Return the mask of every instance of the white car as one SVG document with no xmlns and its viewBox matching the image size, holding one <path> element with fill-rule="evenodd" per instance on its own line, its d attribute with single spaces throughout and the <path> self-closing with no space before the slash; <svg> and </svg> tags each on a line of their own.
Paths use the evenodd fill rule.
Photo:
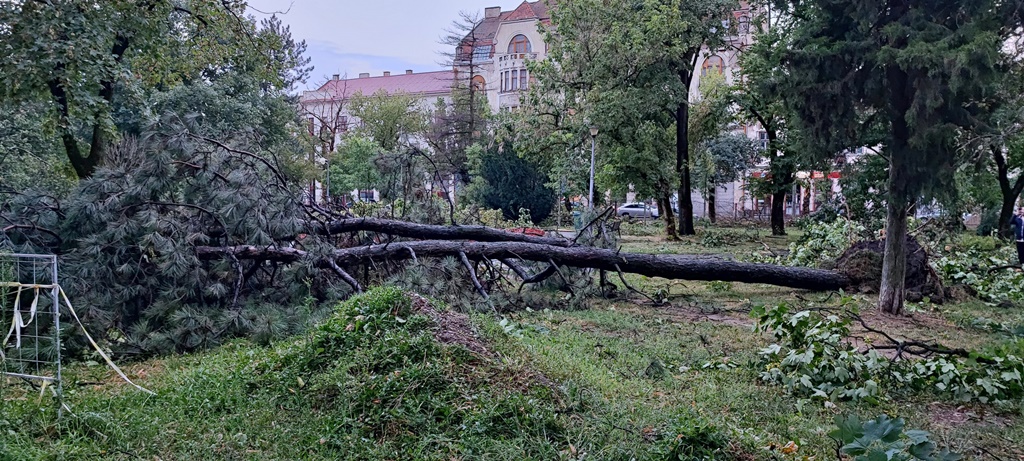
<svg viewBox="0 0 1024 461">
<path fill-rule="evenodd" d="M 659 218 L 658 207 L 639 202 L 638 202 L 624 204 L 616 209 L 616 215 L 627 218 Z"/>
</svg>

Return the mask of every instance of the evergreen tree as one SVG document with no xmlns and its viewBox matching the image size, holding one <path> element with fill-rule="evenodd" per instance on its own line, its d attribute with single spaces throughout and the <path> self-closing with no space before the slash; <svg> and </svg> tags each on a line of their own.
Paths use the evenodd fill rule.
<svg viewBox="0 0 1024 461">
<path fill-rule="evenodd" d="M 975 104 L 994 77 L 1002 45 L 1000 37 L 1011 15 L 1002 9 L 1007 3 L 994 0 L 907 0 L 884 2 L 852 2 L 833 0 L 792 1 L 793 16 L 798 18 L 789 49 L 782 62 L 786 70 L 786 80 L 781 86 L 788 104 L 795 110 L 810 139 L 821 145 L 823 151 L 836 152 L 863 143 L 873 128 L 884 134 L 884 153 L 889 159 L 888 182 L 885 193 L 887 210 L 885 247 L 879 303 L 882 311 L 896 315 L 903 310 L 907 213 L 915 199 L 932 188 L 951 183 L 955 162 L 954 136 L 958 127 L 966 126 L 977 109 Z"/>
</svg>

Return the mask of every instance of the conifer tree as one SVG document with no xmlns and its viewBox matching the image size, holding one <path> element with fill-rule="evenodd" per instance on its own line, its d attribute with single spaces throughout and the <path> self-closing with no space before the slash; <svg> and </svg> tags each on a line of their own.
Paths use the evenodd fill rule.
<svg viewBox="0 0 1024 461">
<path fill-rule="evenodd" d="M 885 248 L 878 306 L 882 311 L 896 315 L 903 311 L 908 209 L 923 193 L 951 182 L 955 161 L 954 137 L 958 127 L 967 126 L 977 109 L 976 103 L 996 74 L 1003 32 L 1012 16 L 1006 2 L 995 0 L 897 0 L 885 2 L 853 2 L 833 0 L 803 0 L 790 3 L 797 21 L 789 50 L 782 62 L 787 77 L 782 89 L 810 138 L 825 151 L 838 152 L 862 143 L 872 129 L 884 133 L 883 152 L 889 163 L 888 183 L 885 192 L 887 211 Z"/>
</svg>

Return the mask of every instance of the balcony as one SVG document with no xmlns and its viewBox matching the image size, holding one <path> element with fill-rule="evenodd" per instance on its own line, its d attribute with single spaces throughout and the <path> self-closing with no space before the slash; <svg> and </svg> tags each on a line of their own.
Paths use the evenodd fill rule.
<svg viewBox="0 0 1024 461">
<path fill-rule="evenodd" d="M 505 54 L 497 56 L 499 65 L 499 69 L 519 68 L 525 67 L 525 61 L 530 60 L 536 60 L 538 55 L 537 53 L 516 53 L 512 54 Z"/>
</svg>

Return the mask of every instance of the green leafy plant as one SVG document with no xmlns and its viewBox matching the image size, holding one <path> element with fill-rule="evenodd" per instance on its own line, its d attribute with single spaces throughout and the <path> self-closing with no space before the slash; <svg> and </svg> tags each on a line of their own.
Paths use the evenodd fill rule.
<svg viewBox="0 0 1024 461">
<path fill-rule="evenodd" d="M 804 310 L 792 314 L 785 304 L 774 307 L 757 307 L 751 312 L 758 320 L 758 328 L 773 335 L 777 342 L 761 350 L 761 354 L 765 368 L 761 373 L 761 380 L 781 385 L 793 394 L 830 400 L 845 399 L 876 401 L 884 396 L 883 384 L 888 383 L 903 388 L 949 395 L 959 401 L 1010 401 L 1024 396 L 1024 362 L 1018 352 L 1023 346 L 970 354 L 966 357 L 942 355 L 918 360 L 896 360 L 881 356 L 873 349 L 861 352 L 846 340 L 849 334 L 850 317 Z"/>
<path fill-rule="evenodd" d="M 887 415 L 881 415 L 873 420 L 861 421 L 857 415 L 839 416 L 835 418 L 836 428 L 828 434 L 839 446 L 838 452 L 843 455 L 848 455 L 855 461 L 871 461 L 878 460 L 899 461 L 910 460 L 933 461 L 956 461 L 962 459 L 961 455 L 951 452 L 945 448 L 939 449 L 927 431 L 919 430 L 904 430 L 905 422 L 902 418 L 891 418 Z"/>
</svg>

